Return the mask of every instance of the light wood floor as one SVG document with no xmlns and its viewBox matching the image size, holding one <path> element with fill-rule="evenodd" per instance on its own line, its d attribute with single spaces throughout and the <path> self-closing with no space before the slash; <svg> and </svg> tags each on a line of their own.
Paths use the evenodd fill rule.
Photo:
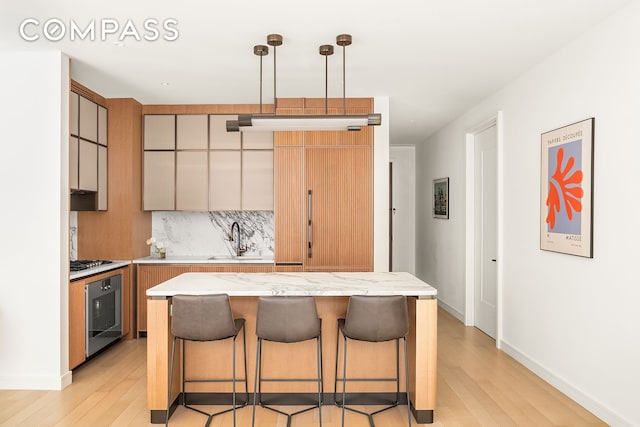
<svg viewBox="0 0 640 427">
<path fill-rule="evenodd" d="M 475 328 L 466 327 L 446 312 L 440 310 L 438 333 L 438 395 L 434 426 L 588 426 L 605 424 L 505 354 L 495 349 L 495 342 Z M 146 405 L 146 339 L 121 342 L 73 372 L 73 384 L 61 392 L 43 391 L 0 391 L 0 426 L 151 426 Z M 381 427 L 407 426 L 405 405 L 376 416 L 376 426 Z M 179 407 L 171 419 L 171 426 L 203 426 L 206 417 Z M 258 408 L 258 427 L 286 426 L 286 417 Z M 340 425 L 340 410 L 334 406 L 324 406 L 323 411 L 323 426 L 335 427 Z M 317 409 L 293 418 L 292 427 L 317 426 Z M 350 427 L 369 427 L 366 417 L 347 412 L 346 425 Z M 238 427 L 250 426 L 251 406 L 238 411 Z M 232 425 L 230 414 L 214 418 L 211 427 Z M 297 408 L 288 406 L 282 410 L 292 411 Z"/>
</svg>

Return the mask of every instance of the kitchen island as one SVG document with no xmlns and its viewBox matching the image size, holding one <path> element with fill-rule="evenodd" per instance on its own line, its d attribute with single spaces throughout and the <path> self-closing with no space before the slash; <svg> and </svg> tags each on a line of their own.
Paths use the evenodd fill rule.
<svg viewBox="0 0 640 427">
<path fill-rule="evenodd" d="M 230 297 L 234 316 L 245 318 L 249 392 L 252 392 L 255 361 L 255 321 L 258 296 L 295 295 L 315 296 L 319 315 L 322 319 L 324 392 L 326 404 L 333 402 L 333 387 L 335 375 L 335 348 L 337 337 L 336 319 L 345 316 L 349 295 L 406 295 L 408 299 L 410 324 L 408 337 L 409 383 L 412 411 L 419 423 L 432 423 L 436 399 L 437 290 L 408 273 L 184 273 L 147 290 L 147 317 L 148 321 L 147 356 L 148 405 L 153 423 L 163 423 L 165 418 L 171 342 L 170 325 L 170 297 L 179 294 L 201 295 L 226 292 Z M 263 362 L 264 377 L 277 378 L 284 377 L 311 378 L 315 369 L 315 345 L 311 341 L 283 346 L 273 343 L 265 343 L 274 347 L 267 353 L 274 356 Z M 395 342 L 374 344 L 354 342 L 349 348 L 351 357 L 348 365 L 349 377 L 370 378 L 394 377 L 395 373 Z M 231 346 L 225 341 L 209 343 L 187 343 L 186 375 L 192 378 L 228 378 L 231 370 Z M 188 386 L 186 392 L 197 394 L 213 403 L 215 397 L 230 395 L 228 385 L 195 383 Z M 281 397 L 310 391 L 308 384 L 284 383 L 268 383 L 268 389 L 263 385 L 262 394 Z M 371 381 L 363 383 L 349 383 L 348 394 L 358 392 L 367 395 L 384 390 L 395 393 L 395 384 Z M 174 369 L 171 411 L 176 406 L 180 387 L 180 369 Z M 237 375 L 242 376 L 242 351 L 237 351 Z"/>
</svg>

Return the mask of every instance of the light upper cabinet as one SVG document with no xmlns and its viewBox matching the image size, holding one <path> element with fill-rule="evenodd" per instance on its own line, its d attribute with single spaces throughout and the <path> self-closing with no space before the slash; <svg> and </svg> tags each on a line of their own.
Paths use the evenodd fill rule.
<svg viewBox="0 0 640 427">
<path fill-rule="evenodd" d="M 205 150 L 208 148 L 208 115 L 178 115 L 176 119 L 177 130 L 176 135 L 176 148 L 179 150 L 186 150 L 190 149 Z"/>
<path fill-rule="evenodd" d="M 85 192 L 97 192 L 95 202 L 81 207 L 72 201 L 72 206 L 85 210 L 107 210 L 107 182 L 108 178 L 107 159 L 107 138 L 108 116 L 107 109 L 91 100 L 71 91 L 70 96 L 69 182 L 70 189 L 80 193 Z"/>
<path fill-rule="evenodd" d="M 92 142 L 98 142 L 98 105 L 92 101 L 81 96 L 80 95 L 79 108 L 79 137 Z"/>
<path fill-rule="evenodd" d="M 210 153 L 209 184 L 209 211 L 234 210 L 241 210 L 241 151 L 237 150 L 217 150 Z"/>
<path fill-rule="evenodd" d="M 70 134 L 78 137 L 79 121 L 78 123 L 79 117 L 79 95 L 71 91 L 70 100 L 70 124 L 69 122 L 70 130 Z"/>
<path fill-rule="evenodd" d="M 208 211 L 208 178 L 207 151 L 178 151 L 176 154 L 176 210 L 193 211 Z"/>
<path fill-rule="evenodd" d="M 226 121 L 237 119 L 237 115 L 201 114 L 160 114 L 144 116 L 144 158 L 145 180 L 143 200 L 145 210 L 219 211 L 226 210 L 273 210 L 273 132 L 256 133 L 247 136 L 240 133 L 226 131 Z M 162 181 L 167 185 L 148 182 L 161 168 L 163 175 L 152 179 Z M 168 165 L 169 153 L 173 155 L 174 170 Z M 165 156 L 152 156 L 151 153 L 165 153 Z M 148 161 L 154 162 L 149 171 Z"/>
<path fill-rule="evenodd" d="M 243 210 L 273 210 L 274 206 L 273 191 L 273 175 L 274 165 L 273 150 L 242 150 L 242 203 L 241 205 Z"/>
<path fill-rule="evenodd" d="M 107 109 L 99 105 L 98 106 L 98 113 L 97 134 L 98 132 L 97 138 L 97 142 L 102 145 L 106 146 L 108 145 L 107 140 L 107 128 L 108 124 L 107 117 Z"/>
<path fill-rule="evenodd" d="M 245 149 L 267 149 L 265 150 L 273 149 L 274 145 L 274 132 L 246 132 L 242 134 L 242 148 Z"/>
<path fill-rule="evenodd" d="M 143 210 L 175 210 L 175 153 L 171 151 L 146 151 L 144 154 L 144 170 L 143 183 L 144 191 Z"/>
<path fill-rule="evenodd" d="M 237 115 L 209 115 L 210 125 L 210 149 L 224 149 L 241 150 L 241 132 L 227 132 L 226 127 L 226 120 L 237 120 Z"/>
<path fill-rule="evenodd" d="M 69 139 L 69 187 L 72 189 L 78 189 L 79 159 L 79 146 L 77 137 L 71 136 Z"/>
<path fill-rule="evenodd" d="M 98 191 L 98 145 L 84 140 L 79 140 L 79 163 L 78 186 L 80 189 L 90 191 Z"/>
<path fill-rule="evenodd" d="M 144 150 L 173 150 L 176 148 L 175 141 L 175 129 L 176 115 L 144 115 Z"/>
</svg>

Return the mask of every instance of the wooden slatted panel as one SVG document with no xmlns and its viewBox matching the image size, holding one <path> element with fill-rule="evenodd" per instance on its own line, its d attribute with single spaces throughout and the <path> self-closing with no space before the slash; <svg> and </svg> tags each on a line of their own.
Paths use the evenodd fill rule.
<svg viewBox="0 0 640 427">
<path fill-rule="evenodd" d="M 298 131 L 281 131 L 279 132 L 274 132 L 274 147 L 283 146 L 304 146 L 304 132 Z M 278 108 L 277 113 L 279 115 L 300 115 L 304 112 L 302 108 Z"/>
<path fill-rule="evenodd" d="M 275 272 L 302 272 L 305 270 L 304 269 L 303 265 L 276 265 L 275 268 Z"/>
<path fill-rule="evenodd" d="M 260 110 L 259 104 L 167 104 L 160 104 L 156 105 L 143 105 L 142 114 L 229 114 L 245 114 L 258 113 Z M 263 104 L 263 113 L 273 113 L 273 104 Z"/>
<path fill-rule="evenodd" d="M 275 263 L 302 263 L 304 259 L 304 238 L 303 234 L 305 229 L 303 221 L 304 192 L 303 183 L 303 163 L 304 149 L 300 147 L 276 147 L 274 155 L 274 201 Z"/>
<path fill-rule="evenodd" d="M 305 188 L 312 191 L 312 258 L 306 258 L 305 265 L 309 270 L 319 267 L 340 272 L 344 269 L 363 271 L 371 271 L 373 242 L 372 229 L 372 206 L 371 149 L 367 147 L 341 148 L 305 148 Z M 308 218 L 308 212 L 305 208 L 305 225 Z"/>
<path fill-rule="evenodd" d="M 151 234 L 151 212 L 142 211 L 141 195 L 142 183 L 142 123 L 142 105 L 131 99 L 108 99 L 109 114 L 108 131 L 109 138 L 108 157 L 108 210 L 103 212 L 78 212 L 78 259 L 113 259 L 130 260 L 145 256 L 149 249 L 145 242 Z"/>
<path fill-rule="evenodd" d="M 73 369 L 85 360 L 86 333 L 85 328 L 85 288 L 84 290 L 85 281 L 76 281 L 70 283 L 69 288 L 69 369 Z"/>
</svg>

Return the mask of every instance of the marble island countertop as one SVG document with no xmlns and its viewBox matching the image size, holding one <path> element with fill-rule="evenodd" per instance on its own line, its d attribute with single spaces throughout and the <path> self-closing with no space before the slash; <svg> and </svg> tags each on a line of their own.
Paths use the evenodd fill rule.
<svg viewBox="0 0 640 427">
<path fill-rule="evenodd" d="M 270 296 L 279 295 L 340 296 L 363 295 L 402 295 L 432 298 L 436 298 L 437 290 L 409 273 L 394 272 L 386 273 L 362 272 L 334 273 L 326 272 L 308 272 L 304 273 L 184 273 L 147 290 L 147 297 L 168 297 L 179 294 L 199 295 L 217 293 L 225 293 L 231 296 Z"/>
<path fill-rule="evenodd" d="M 199 256 L 186 256 L 172 255 L 165 258 L 147 257 L 137 259 L 132 262 L 135 264 L 273 264 L 274 260 L 273 256 L 257 256 L 245 255 L 238 257 L 227 255 Z"/>
</svg>

